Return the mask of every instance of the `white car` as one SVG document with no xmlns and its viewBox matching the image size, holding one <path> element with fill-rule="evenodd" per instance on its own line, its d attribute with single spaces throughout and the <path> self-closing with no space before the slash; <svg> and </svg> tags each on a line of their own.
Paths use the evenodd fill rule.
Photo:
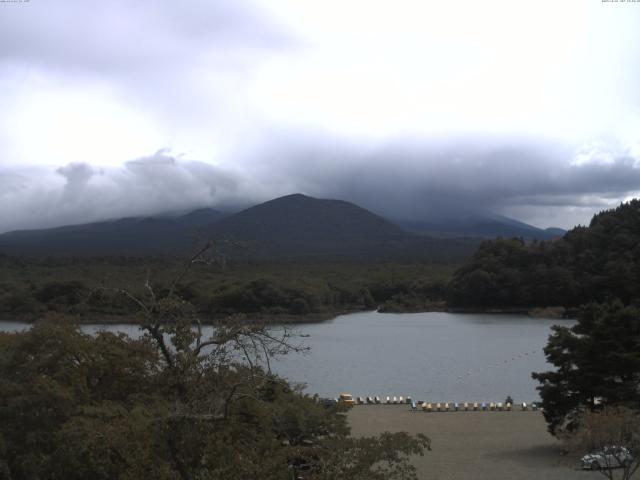
<svg viewBox="0 0 640 480">
<path fill-rule="evenodd" d="M 587 454 L 581 458 L 581 468 L 584 469 L 597 470 L 603 468 L 615 468 L 628 466 L 633 462 L 633 457 L 630 452 L 626 448 L 618 446 L 606 446 L 600 451 Z"/>
</svg>

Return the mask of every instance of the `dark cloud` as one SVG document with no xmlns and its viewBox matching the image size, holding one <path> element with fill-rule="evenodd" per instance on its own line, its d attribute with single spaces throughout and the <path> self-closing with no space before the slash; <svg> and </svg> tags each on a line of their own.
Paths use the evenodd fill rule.
<svg viewBox="0 0 640 480">
<path fill-rule="evenodd" d="M 517 215 L 522 221 L 533 221 L 544 226 L 556 225 L 566 227 L 588 220 L 594 212 L 619 203 L 622 199 L 640 192 L 640 159 L 633 158 L 628 152 L 593 150 L 587 155 L 583 150 L 537 140 L 463 137 L 414 141 L 410 139 L 396 142 L 362 145 L 322 141 L 302 135 L 294 146 L 261 148 L 261 162 L 254 162 L 262 177 L 273 183 L 285 181 L 312 195 L 349 199 L 392 218 L 415 220 L 443 216 L 494 212 Z"/>
<path fill-rule="evenodd" d="M 164 149 L 152 155 L 126 162 L 120 168 L 98 169 L 83 163 L 70 164 L 53 170 L 7 171 L 0 173 L 0 216 L 3 220 L 0 229 L 32 228 L 113 218 L 183 211 L 204 206 L 238 208 L 286 194 L 299 192 L 319 197 L 350 200 L 393 219 L 417 220 L 448 216 L 462 217 L 475 213 L 502 213 L 545 227 L 553 225 L 567 227 L 586 222 L 596 211 L 610 207 L 640 190 L 640 161 L 623 152 L 593 150 L 590 157 L 579 149 L 519 139 L 512 140 L 461 138 L 437 141 L 411 141 L 370 144 L 356 144 L 290 132 L 283 136 L 271 135 L 268 143 L 254 144 L 251 151 L 237 151 L 225 168 L 173 155 Z"/>
<path fill-rule="evenodd" d="M 126 216 L 138 216 L 185 211 L 193 208 L 216 205 L 225 207 L 234 206 L 247 200 L 238 189 L 240 179 L 237 173 L 197 161 L 179 159 L 162 150 L 153 155 L 127 162 L 122 167 L 98 170 L 85 163 L 70 164 L 53 170 L 40 167 L 21 170 L 15 168 L 0 170 L 0 186 L 7 187 L 0 189 L 0 231 L 27 228 L 39 228 L 101 220 Z"/>
</svg>

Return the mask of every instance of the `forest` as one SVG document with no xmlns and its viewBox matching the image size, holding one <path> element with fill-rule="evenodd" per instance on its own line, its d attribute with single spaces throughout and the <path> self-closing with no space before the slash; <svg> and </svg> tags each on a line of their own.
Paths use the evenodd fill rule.
<svg viewBox="0 0 640 480">
<path fill-rule="evenodd" d="M 556 240 L 526 242 L 519 238 L 500 238 L 483 242 L 474 254 L 461 265 L 445 263 L 269 263 L 227 262 L 220 255 L 195 266 L 177 293 L 206 319 L 237 315 L 279 321 L 316 321 L 350 311 L 374 309 L 390 312 L 401 312 L 458 309 L 468 310 L 513 309 L 524 311 L 538 307 L 564 307 L 575 314 L 581 305 L 616 298 L 626 304 L 636 302 L 640 296 L 640 200 L 634 200 L 594 216 L 589 226 L 578 226 Z M 95 257 L 87 258 L 21 257 L 0 255 L 0 317 L 30 321 L 45 315 L 58 313 L 74 315 L 78 321 L 121 321 L 131 313 L 131 301 L 119 292 L 123 287 L 137 293 L 144 289 L 145 279 L 161 292 L 179 271 L 182 260 L 174 257 Z"/>
<path fill-rule="evenodd" d="M 314 321 L 350 311 L 380 308 L 384 311 L 414 311 L 442 308 L 446 284 L 455 267 L 451 265 L 417 263 L 413 264 L 256 264 L 226 263 L 217 258 L 196 265 L 180 285 L 177 293 L 206 319 L 218 318 L 239 314 L 266 320 L 283 321 Z M 171 258 L 122 257 L 80 258 L 39 258 L 0 256 L 0 268 L 3 273 L 0 283 L 0 316 L 8 319 L 29 321 L 53 314 L 67 314 L 75 316 L 78 321 L 122 321 L 131 315 L 133 303 L 119 291 L 125 287 L 136 294 L 144 291 L 146 278 L 161 293 L 181 269 L 182 260 Z"/>
<path fill-rule="evenodd" d="M 556 240 L 526 243 L 521 239 L 498 239 L 484 242 L 470 259 L 455 272 L 447 289 L 447 304 L 452 307 L 520 307 L 524 309 L 534 307 L 560 306 L 574 308 L 592 301 L 600 302 L 617 297 L 624 303 L 637 303 L 640 298 L 640 200 L 635 199 L 614 209 L 602 212 L 594 216 L 588 227 L 578 226 Z"/>
</svg>

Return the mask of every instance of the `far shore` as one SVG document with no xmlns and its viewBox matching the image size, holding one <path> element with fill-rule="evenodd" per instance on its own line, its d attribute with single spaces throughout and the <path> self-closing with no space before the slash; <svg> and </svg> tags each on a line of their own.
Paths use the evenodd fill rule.
<svg viewBox="0 0 640 480">
<path fill-rule="evenodd" d="M 201 316 L 200 319 L 203 325 L 215 323 L 227 319 L 254 324 L 274 325 L 316 323 L 321 323 L 345 314 L 373 311 L 396 314 L 409 313 L 423 313 L 438 312 L 468 314 L 508 314 L 527 315 L 533 318 L 560 319 L 568 319 L 573 318 L 572 312 L 562 307 L 508 308 L 452 308 L 437 304 L 431 308 L 414 310 L 409 308 L 393 310 L 382 308 L 376 310 L 366 309 L 346 309 L 311 313 L 296 315 L 292 314 L 236 313 L 227 315 L 207 316 Z M 31 324 L 41 320 L 46 317 L 55 318 L 55 317 L 64 318 L 76 324 L 141 324 L 145 321 L 141 315 L 73 314 L 67 314 L 48 312 L 42 313 L 20 314 L 0 313 L 0 321 L 26 323 Z"/>
<path fill-rule="evenodd" d="M 580 471 L 578 455 L 565 455 L 561 443 L 548 433 L 541 411 L 462 412 L 446 412 L 436 413 L 412 412 L 409 405 L 367 405 L 354 407 L 346 414 L 354 436 L 372 436 L 386 431 L 393 432 L 405 431 L 412 434 L 423 433 L 431 439 L 432 447 L 423 457 L 415 456 L 412 460 L 418 471 L 418 478 L 426 480 L 453 480 L 457 479 L 492 480 L 585 480 L 601 478 L 599 472 Z"/>
<path fill-rule="evenodd" d="M 233 319 L 240 322 L 255 324 L 277 325 L 303 323 L 321 323 L 341 315 L 371 310 L 342 310 L 338 311 L 311 313 L 302 315 L 284 314 L 264 314 L 240 313 L 211 317 L 201 316 L 200 320 L 203 325 L 207 325 L 227 319 Z M 33 324 L 45 318 L 62 318 L 76 324 L 102 324 L 106 325 L 121 324 L 143 324 L 144 318 L 140 315 L 121 315 L 87 314 L 81 315 L 52 313 L 46 312 L 42 314 L 0 314 L 0 321 Z"/>
</svg>

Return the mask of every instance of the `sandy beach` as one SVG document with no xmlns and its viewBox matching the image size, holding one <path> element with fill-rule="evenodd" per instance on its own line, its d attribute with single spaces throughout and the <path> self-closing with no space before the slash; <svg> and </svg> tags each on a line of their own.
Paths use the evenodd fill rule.
<svg viewBox="0 0 640 480">
<path fill-rule="evenodd" d="M 495 412 L 444 412 L 436 413 L 412 412 L 407 405 L 373 405 L 369 406 L 354 406 L 348 415 L 353 434 L 357 436 L 375 435 L 385 431 L 396 432 L 423 433 L 432 439 L 432 450 L 423 457 L 415 457 L 414 462 L 420 479 L 446 480 L 457 479 L 496 480 L 533 479 L 555 480 L 590 479 L 601 478 L 600 473 L 579 470 L 579 461 L 577 456 L 562 456 L 560 445 L 546 430 L 546 425 L 540 412 L 525 411 Z"/>
</svg>

